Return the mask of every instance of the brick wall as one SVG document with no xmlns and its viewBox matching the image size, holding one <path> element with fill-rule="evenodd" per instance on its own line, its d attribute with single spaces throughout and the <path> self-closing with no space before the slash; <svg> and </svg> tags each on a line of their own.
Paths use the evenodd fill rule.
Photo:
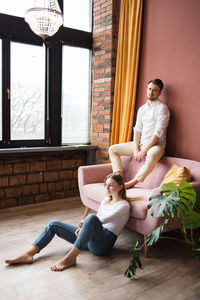
<svg viewBox="0 0 200 300">
<path fill-rule="evenodd" d="M 0 160 L 0 209 L 16 206 L 41 202 L 62 198 L 65 198 L 79 195 L 77 181 L 77 170 L 79 166 L 87 164 L 85 152 L 76 152 L 74 151 L 70 153 L 62 153 L 34 156 L 36 155 L 28 156 L 17 156 L 5 157 Z"/>
<path fill-rule="evenodd" d="M 113 101 L 116 60 L 117 38 L 118 24 L 120 4 L 120 0 L 93 0 L 93 47 L 92 70 L 92 122 L 91 141 L 92 145 L 98 146 L 98 150 L 96 153 L 96 163 L 104 163 L 108 162 L 108 148 L 110 144 L 112 120 Z"/>
</svg>

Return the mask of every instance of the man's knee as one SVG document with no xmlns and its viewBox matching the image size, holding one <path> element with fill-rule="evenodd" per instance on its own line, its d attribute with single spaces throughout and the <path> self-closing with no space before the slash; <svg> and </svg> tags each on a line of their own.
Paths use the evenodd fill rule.
<svg viewBox="0 0 200 300">
<path fill-rule="evenodd" d="M 150 149 L 147 153 L 145 161 L 148 163 L 154 162 L 158 162 L 160 158 L 164 155 L 164 152 L 162 148 L 158 147 L 153 147 L 155 148 Z"/>
<path fill-rule="evenodd" d="M 111 145 L 108 150 L 109 153 L 115 151 L 115 145 Z"/>
<path fill-rule="evenodd" d="M 152 152 L 151 154 L 146 156 L 145 163 L 152 165 L 150 164 L 156 164 L 160 159 L 163 155 L 163 152 L 159 151 L 155 151 L 157 152 Z"/>
<path fill-rule="evenodd" d="M 118 144 L 114 144 L 116 145 L 111 145 L 108 150 L 110 156 L 111 155 L 114 153 L 114 154 L 118 154 Z"/>
</svg>

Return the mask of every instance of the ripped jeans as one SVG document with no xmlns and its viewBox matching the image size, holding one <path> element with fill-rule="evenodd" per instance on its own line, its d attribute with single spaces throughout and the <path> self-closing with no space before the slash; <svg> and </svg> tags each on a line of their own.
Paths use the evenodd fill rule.
<svg viewBox="0 0 200 300">
<path fill-rule="evenodd" d="M 72 244 L 75 248 L 79 250 L 83 250 L 87 249 L 92 253 L 96 255 L 105 255 L 110 252 L 117 238 L 117 236 L 113 233 L 107 229 L 103 227 L 98 217 L 94 214 L 90 214 L 85 218 L 81 229 L 79 233 L 78 238 L 75 234 L 75 230 L 76 231 L 78 227 L 73 225 L 56 220 L 50 221 L 38 237 L 33 244 L 40 252 L 44 247 L 48 245 L 55 235 L 55 234 L 59 237 L 67 241 Z"/>
</svg>

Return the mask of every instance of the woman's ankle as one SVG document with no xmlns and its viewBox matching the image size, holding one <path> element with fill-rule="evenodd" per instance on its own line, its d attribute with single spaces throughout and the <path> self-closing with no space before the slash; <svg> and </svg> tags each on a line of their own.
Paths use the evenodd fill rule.
<svg viewBox="0 0 200 300">
<path fill-rule="evenodd" d="M 29 248 L 27 252 L 26 251 L 27 255 L 33 256 L 32 257 L 38 253 L 39 253 L 39 252 L 38 248 L 34 245 L 32 245 L 31 248 Z"/>
</svg>

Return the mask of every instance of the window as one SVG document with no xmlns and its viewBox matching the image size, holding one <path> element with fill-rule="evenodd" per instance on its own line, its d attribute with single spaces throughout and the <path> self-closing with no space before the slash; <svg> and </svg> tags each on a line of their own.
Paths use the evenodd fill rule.
<svg viewBox="0 0 200 300">
<path fill-rule="evenodd" d="M 65 46 L 63 46 L 62 78 L 62 143 L 66 144 L 89 143 L 90 107 L 90 101 L 87 100 L 90 99 L 90 51 L 87 49 Z"/>
<path fill-rule="evenodd" d="M 18 43 L 12 42 L 11 45 L 11 91 L 10 96 L 11 108 L 11 140 L 18 140 L 45 139 L 45 73 L 45 48 L 43 47 Z"/>
<path fill-rule="evenodd" d="M 91 9 L 92 3 L 91 5 L 91 0 L 66 0 L 68 1 L 64 1 L 64 26 L 81 30 L 87 31 L 91 31 L 92 25 L 91 27 L 92 22 L 91 13 Z"/>
<path fill-rule="evenodd" d="M 44 41 L 32 32 L 24 19 L 24 12 L 30 7 L 29 0 L 11 1 L 0 1 L 0 56 L 2 59 L 0 64 L 2 80 L 0 86 L 1 95 L 0 98 L 0 147 L 15 147 L 56 146 L 72 144 L 88 144 L 90 141 L 89 137 L 90 123 L 90 82 L 91 78 L 90 73 L 92 41 L 92 34 L 89 29 L 91 10 L 91 1 L 81 0 L 79 4 L 77 0 L 70 1 L 58 0 L 61 10 L 63 10 L 64 4 L 68 7 L 74 8 L 78 5 L 82 11 L 83 17 L 80 24 L 79 16 L 76 22 L 66 26 L 62 26 L 56 34 Z M 21 6 L 16 8 L 16 3 Z M 82 5 L 84 2 L 84 10 Z"/>
<path fill-rule="evenodd" d="M 25 15 L 26 10 L 30 7 L 33 1 L 31 0 L 18 0 L 20 1 L 12 0 L 0 0 L 0 13 L 11 15 L 13 16 L 24 17 Z"/>
</svg>

